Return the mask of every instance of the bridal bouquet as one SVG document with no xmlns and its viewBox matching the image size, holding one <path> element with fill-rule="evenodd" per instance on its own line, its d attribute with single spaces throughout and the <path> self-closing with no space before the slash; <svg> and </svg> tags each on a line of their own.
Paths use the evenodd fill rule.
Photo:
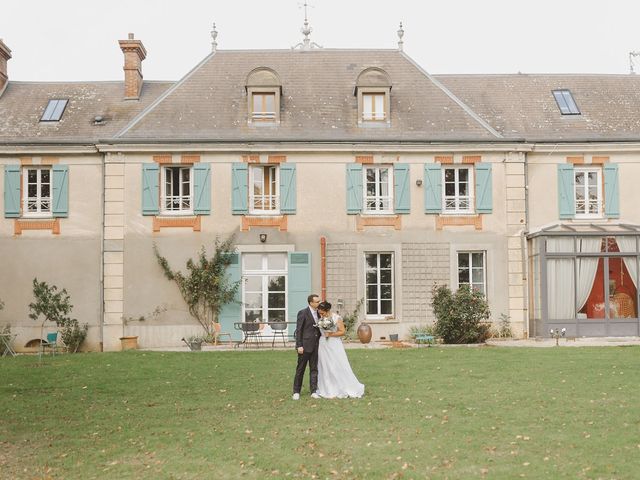
<svg viewBox="0 0 640 480">
<path fill-rule="evenodd" d="M 319 317 L 317 324 L 320 329 L 324 331 L 335 331 L 337 324 L 333 317 L 321 317 L 320 319 Z"/>
</svg>

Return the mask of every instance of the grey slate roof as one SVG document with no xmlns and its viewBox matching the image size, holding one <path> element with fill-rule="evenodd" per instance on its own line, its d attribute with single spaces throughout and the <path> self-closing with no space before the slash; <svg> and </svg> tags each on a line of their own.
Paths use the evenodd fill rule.
<svg viewBox="0 0 640 480">
<path fill-rule="evenodd" d="M 120 139 L 135 140 L 169 139 L 207 141 L 410 141 L 496 140 L 496 136 L 477 119 L 449 96 L 409 59 L 397 50 L 318 50 L 219 51 L 211 55 L 174 87 L 170 93 L 121 135 Z M 354 90 L 358 75 L 368 67 L 384 68 L 391 80 L 391 125 L 357 126 L 357 101 Z M 281 121 L 279 125 L 249 125 L 247 99 L 245 87 L 248 74 L 257 67 L 268 67 L 276 72 L 282 81 Z"/>
<path fill-rule="evenodd" d="M 144 82 L 139 101 L 124 100 L 124 89 L 123 82 L 10 82 L 0 98 L 0 143 L 95 143 L 101 138 L 111 137 L 128 123 L 135 115 L 146 107 L 173 83 L 169 82 Z M 60 122 L 39 122 L 49 99 L 65 98 L 70 99 Z M 94 125 L 95 115 L 102 115 L 105 120 L 104 125 Z"/>
<path fill-rule="evenodd" d="M 507 138 L 524 138 L 528 141 L 597 141 L 640 140 L 640 75 L 591 75 L 587 74 L 553 75 L 514 74 L 510 75 L 440 75 L 434 76 L 446 86 L 479 115 Z M 555 89 L 570 89 L 582 115 L 561 115 L 552 93 Z"/>
<path fill-rule="evenodd" d="M 480 142 L 527 141 L 536 142 L 640 140 L 640 75 L 429 75 L 404 54 L 396 50 L 345 50 L 319 49 L 310 51 L 274 50 L 219 51 L 209 56 L 178 82 L 144 82 L 140 101 L 123 100 L 123 82 L 77 82 L 64 83 L 10 82 L 0 98 L 0 144 L 130 142 L 389 142 Z M 359 74 L 368 67 L 379 67 L 386 71 L 391 80 L 391 125 L 358 126 L 355 84 Z M 248 74 L 258 66 L 273 69 L 282 81 L 281 124 L 249 126 L 245 85 Z M 570 89 L 582 113 L 577 116 L 561 116 L 551 91 L 560 88 Z M 69 98 L 69 104 L 60 123 L 44 123 L 39 121 L 48 101 L 53 98 Z M 104 116 L 105 125 L 96 126 L 93 121 L 96 115 Z"/>
</svg>

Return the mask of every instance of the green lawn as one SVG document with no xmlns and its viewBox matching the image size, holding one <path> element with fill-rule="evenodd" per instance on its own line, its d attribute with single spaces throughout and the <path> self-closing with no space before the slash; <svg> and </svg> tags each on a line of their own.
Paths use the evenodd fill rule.
<svg viewBox="0 0 640 480">
<path fill-rule="evenodd" d="M 366 386 L 366 397 L 358 400 L 311 400 L 306 379 L 301 401 L 290 400 L 295 360 L 294 351 L 160 353 L 138 352 L 66 355 L 46 358 L 42 366 L 37 366 L 37 357 L 0 358 L 0 479 L 60 479 L 353 478 L 444 478 L 637 479 L 640 471 L 640 347 L 608 347 L 604 348 L 429 348 L 398 350 L 349 350 L 354 371 Z"/>
</svg>

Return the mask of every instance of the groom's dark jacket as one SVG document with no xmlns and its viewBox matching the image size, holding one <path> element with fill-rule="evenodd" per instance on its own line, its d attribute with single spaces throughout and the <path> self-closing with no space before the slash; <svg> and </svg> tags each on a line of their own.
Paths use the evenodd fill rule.
<svg viewBox="0 0 640 480">
<path fill-rule="evenodd" d="M 296 344 L 296 348 L 303 347 L 305 353 L 310 353 L 316 350 L 319 342 L 319 339 L 321 334 L 319 330 L 315 325 L 313 315 L 309 307 L 307 307 L 299 311 L 297 315 L 297 326 L 295 334 Z"/>
</svg>

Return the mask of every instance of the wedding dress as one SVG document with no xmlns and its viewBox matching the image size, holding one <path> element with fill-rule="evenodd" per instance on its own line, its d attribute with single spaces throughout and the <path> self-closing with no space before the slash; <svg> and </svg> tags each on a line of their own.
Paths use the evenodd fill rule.
<svg viewBox="0 0 640 480">
<path fill-rule="evenodd" d="M 317 393 L 324 398 L 361 398 L 364 394 L 365 386 L 359 382 L 352 370 L 345 351 L 341 337 L 327 337 L 323 334 L 319 339 L 318 356 L 318 388 Z M 334 313 L 332 315 L 336 324 L 340 317 Z"/>
</svg>

